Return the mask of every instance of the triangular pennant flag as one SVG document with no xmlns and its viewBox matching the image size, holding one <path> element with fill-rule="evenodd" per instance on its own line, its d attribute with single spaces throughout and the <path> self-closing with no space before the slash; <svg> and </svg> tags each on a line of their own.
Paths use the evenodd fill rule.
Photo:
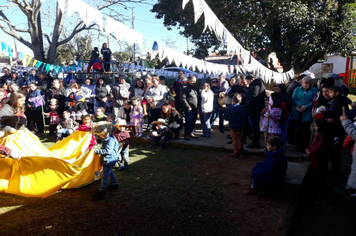
<svg viewBox="0 0 356 236">
<path fill-rule="evenodd" d="M 190 0 L 183 0 L 182 5 L 182 9 L 184 9 L 186 5 Z"/>
</svg>

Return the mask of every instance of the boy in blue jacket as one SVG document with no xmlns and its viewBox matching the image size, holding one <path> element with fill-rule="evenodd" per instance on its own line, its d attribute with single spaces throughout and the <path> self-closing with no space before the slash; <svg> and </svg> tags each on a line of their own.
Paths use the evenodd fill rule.
<svg viewBox="0 0 356 236">
<path fill-rule="evenodd" d="M 242 132 L 244 125 L 245 116 L 246 110 L 245 106 L 240 104 L 242 100 L 242 96 L 239 94 L 235 94 L 232 99 L 232 105 L 227 107 L 224 114 L 224 119 L 228 121 L 229 121 L 229 126 L 233 143 L 234 151 L 234 153 L 230 153 L 230 156 L 237 158 L 240 157 L 243 145 L 242 140 Z"/>
<path fill-rule="evenodd" d="M 276 136 L 271 136 L 273 137 L 268 138 L 266 147 L 267 147 L 266 159 L 262 162 L 257 163 L 252 169 L 251 180 L 251 184 L 250 188 L 242 192 L 245 195 L 252 195 L 257 193 L 258 187 L 262 185 L 273 186 L 280 186 L 284 183 L 286 175 L 287 167 L 287 160 L 285 156 L 285 151 L 282 147 L 282 141 L 280 137 Z"/>
<path fill-rule="evenodd" d="M 100 155 L 100 165 L 103 166 L 102 172 L 101 183 L 99 190 L 96 194 L 91 197 L 91 200 L 94 201 L 100 200 L 104 198 L 107 190 L 118 189 L 118 184 L 115 176 L 113 172 L 113 168 L 117 160 L 117 152 L 119 145 L 117 139 L 111 133 L 113 126 L 110 122 L 103 121 L 99 122 L 93 124 L 92 129 L 92 133 L 98 136 L 103 139 L 101 149 L 95 149 L 93 154 Z M 108 187 L 109 179 L 109 175 L 111 178 L 111 183 Z"/>
</svg>

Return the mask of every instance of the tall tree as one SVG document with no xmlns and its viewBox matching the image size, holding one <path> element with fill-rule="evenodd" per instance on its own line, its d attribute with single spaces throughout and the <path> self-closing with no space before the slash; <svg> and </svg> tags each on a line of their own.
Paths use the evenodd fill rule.
<svg viewBox="0 0 356 236">
<path fill-rule="evenodd" d="M 21 42 L 32 50 L 36 59 L 42 61 L 49 63 L 53 63 L 56 57 L 56 53 L 58 46 L 63 45 L 70 41 L 75 35 L 84 30 L 99 30 L 95 24 L 85 25 L 81 20 L 76 24 L 73 27 L 69 35 L 63 36 L 63 29 L 65 25 L 64 15 L 56 3 L 58 1 L 52 1 L 56 6 L 54 12 L 51 13 L 53 20 L 47 27 L 44 27 L 48 22 L 42 19 L 42 15 L 46 14 L 41 8 L 43 3 L 50 1 L 36 0 L 6 0 L 7 4 L 3 5 L 0 5 L 0 27 L 5 33 Z M 117 10 L 126 7 L 125 3 L 146 3 L 147 0 L 97 0 L 90 4 L 100 10 L 108 9 L 108 15 L 118 20 L 123 20 L 124 16 Z M 21 11 L 22 15 L 16 10 L 16 18 L 18 19 L 24 16 L 27 20 L 26 25 L 28 26 L 22 28 L 12 23 L 9 14 L 13 13 L 12 9 L 18 9 Z M 48 44 L 48 51 L 44 50 Z M 28 34 L 29 40 L 24 34 Z"/>
<path fill-rule="evenodd" d="M 205 0 L 219 19 L 229 31 L 246 50 L 257 52 L 260 57 L 267 61 L 267 56 L 272 52 L 276 53 L 285 71 L 293 66 L 297 72 L 305 70 L 328 54 L 337 53 L 346 54 L 356 49 L 356 34 L 355 7 L 354 0 L 345 0 L 341 1 L 329 0 L 261 0 L 257 1 L 253 0 L 238 1 L 230 0 Z M 204 27 L 204 16 L 194 25 L 193 1 L 189 1 L 184 11 L 182 8 L 182 0 L 161 0 L 152 7 L 157 19 L 164 19 L 164 25 L 169 29 L 176 26 L 181 30 L 181 34 L 189 37 L 196 47 L 195 56 L 199 58 L 207 57 L 209 49 L 218 47 L 220 43 L 211 31 L 202 32 Z"/>
</svg>

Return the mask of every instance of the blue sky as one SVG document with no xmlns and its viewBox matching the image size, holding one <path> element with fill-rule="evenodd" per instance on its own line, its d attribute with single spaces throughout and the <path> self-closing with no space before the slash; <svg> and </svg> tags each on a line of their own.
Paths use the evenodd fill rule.
<svg viewBox="0 0 356 236">
<path fill-rule="evenodd" d="M 163 24 L 163 20 L 155 19 L 154 14 L 150 12 L 151 7 L 158 0 L 147 0 L 151 5 L 144 4 L 142 5 L 133 4 L 127 5 L 134 8 L 135 14 L 135 29 L 139 32 L 144 35 L 144 43 L 146 51 L 152 47 L 153 40 L 163 43 L 163 38 L 168 38 L 174 41 L 176 41 L 175 48 L 178 52 L 186 51 L 187 46 L 187 42 L 186 38 L 182 37 L 177 29 L 170 30 L 170 31 L 166 29 Z M 22 15 L 19 10 L 8 10 L 7 15 L 11 21 L 16 25 L 25 24 L 26 22 L 25 17 L 18 17 Z M 0 29 L 0 41 L 1 41 L 9 45 L 14 50 L 14 39 L 9 36 Z M 32 51 L 25 46 L 21 43 L 17 41 L 17 47 L 18 51 L 23 53 L 32 55 Z M 119 8 L 119 12 L 130 17 L 131 17 L 132 13 L 131 7 L 127 9 Z M 115 51 L 114 39 L 110 40 L 111 49 Z M 55 4 L 57 0 L 46 0 L 45 3 L 48 4 Z M 97 42 L 99 46 L 106 39 L 104 38 L 101 42 Z M 131 22 L 125 22 L 126 25 L 131 26 Z M 189 42 L 189 48 L 192 48 L 192 44 Z M 85 3 L 89 1 L 84 0 Z"/>
</svg>

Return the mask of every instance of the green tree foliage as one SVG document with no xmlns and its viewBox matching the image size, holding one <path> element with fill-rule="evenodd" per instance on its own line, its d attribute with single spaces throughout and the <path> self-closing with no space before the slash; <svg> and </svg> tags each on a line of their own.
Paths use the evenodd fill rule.
<svg viewBox="0 0 356 236">
<path fill-rule="evenodd" d="M 57 49 L 57 54 L 56 61 L 61 65 L 68 65 L 73 63 L 73 58 L 75 57 L 78 59 L 89 60 L 91 56 L 91 51 L 93 50 L 92 45 L 92 41 L 90 35 L 82 36 L 79 34 L 67 43 L 63 45 L 60 45 Z"/>
<path fill-rule="evenodd" d="M 212 0 L 205 0 L 216 15 L 230 32 L 245 49 L 255 52 L 267 62 L 267 56 L 272 52 L 276 53 L 285 71 L 289 70 L 293 66 L 297 72 L 305 70 L 318 61 L 325 58 L 327 54 L 339 53 L 345 55 L 355 50 L 356 40 L 355 35 L 356 29 L 354 0 L 335 1 L 309 0 L 288 1 L 284 0 L 262 0 L 258 1 L 250 0 L 241 1 L 227 0 L 216 1 Z M 199 58 L 205 58 L 211 48 L 215 49 L 222 43 L 217 40 L 212 32 L 206 31 L 202 33 L 204 26 L 204 15 L 195 25 L 192 0 L 187 4 L 185 10 L 182 10 L 182 0 L 162 0 L 153 6 L 152 10 L 158 19 L 164 19 L 164 25 L 169 29 L 176 26 L 181 30 L 181 34 L 189 38 L 196 45 L 195 56 Z"/>
</svg>

